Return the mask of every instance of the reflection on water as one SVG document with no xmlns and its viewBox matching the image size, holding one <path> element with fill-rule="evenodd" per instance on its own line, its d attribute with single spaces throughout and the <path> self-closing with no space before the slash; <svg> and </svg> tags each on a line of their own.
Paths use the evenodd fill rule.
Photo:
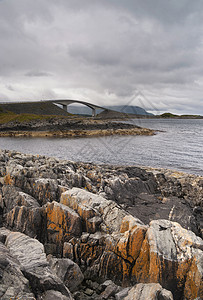
<svg viewBox="0 0 203 300">
<path fill-rule="evenodd" d="M 16 150 L 21 152 L 51 156 L 69 160 L 78 161 L 100 163 L 118 164 L 139 165 L 168 168 L 184 171 L 190 173 L 198 174 L 203 176 L 203 157 L 202 153 L 203 145 L 203 120 L 197 120 L 147 119 L 131 120 L 137 125 L 163 131 L 158 133 L 154 136 L 117 136 L 82 138 L 0 138 L 0 149 Z"/>
</svg>

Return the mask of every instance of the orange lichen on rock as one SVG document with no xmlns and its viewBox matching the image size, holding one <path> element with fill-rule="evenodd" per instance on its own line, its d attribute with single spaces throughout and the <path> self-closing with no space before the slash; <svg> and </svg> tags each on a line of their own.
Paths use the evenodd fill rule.
<svg viewBox="0 0 203 300">
<path fill-rule="evenodd" d="M 140 226 L 138 227 L 134 227 L 134 228 L 130 230 L 125 232 L 121 238 L 118 241 L 115 248 L 115 253 L 119 254 L 122 257 L 132 263 L 135 262 L 140 252 L 142 244 L 144 240 L 147 228 L 144 226 Z"/>
<path fill-rule="evenodd" d="M 139 256 L 136 261 L 134 266 L 132 270 L 132 281 L 145 283 L 149 282 L 149 277 L 150 259 L 150 249 L 147 236 L 143 242 Z"/>
<path fill-rule="evenodd" d="M 104 278 L 110 278 L 116 282 L 121 282 L 124 286 L 126 281 L 129 285 L 129 278 L 131 267 L 130 263 L 129 263 L 125 261 L 114 253 L 109 251 L 104 251 L 100 259 L 99 270 L 99 275 Z"/>
<path fill-rule="evenodd" d="M 88 201 L 85 199 L 78 199 L 77 196 L 71 195 L 67 193 L 62 194 L 60 202 L 61 203 L 67 206 L 76 211 L 81 218 L 83 225 L 85 226 L 84 231 L 91 233 L 95 233 L 98 228 L 98 225 L 101 223 L 100 214 L 99 212 L 89 205 Z"/>
<path fill-rule="evenodd" d="M 64 205 L 58 203 L 54 201 L 55 202 L 49 203 L 48 203 L 46 207 L 47 225 L 48 236 L 52 241 L 53 242 L 62 242 L 66 241 L 71 238 L 69 237 L 76 236 L 80 236 L 81 234 L 81 220 L 79 216 L 76 212 L 69 208 Z"/>
<path fill-rule="evenodd" d="M 184 292 L 185 299 L 192 299 L 199 298 L 197 297 L 203 298 L 203 275 L 200 269 L 203 266 L 200 266 L 200 261 L 197 261 L 202 259 L 202 257 L 196 258 L 198 257 L 194 257 L 191 263 L 189 270 L 187 274 L 185 285 Z"/>
<path fill-rule="evenodd" d="M 4 183 L 7 185 L 13 185 L 14 183 L 14 181 L 11 175 L 9 174 L 7 174 L 4 178 Z"/>
</svg>

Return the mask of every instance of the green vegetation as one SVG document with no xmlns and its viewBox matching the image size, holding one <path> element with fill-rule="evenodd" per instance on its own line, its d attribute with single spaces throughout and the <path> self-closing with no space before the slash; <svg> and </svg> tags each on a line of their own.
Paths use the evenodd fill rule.
<svg viewBox="0 0 203 300">
<path fill-rule="evenodd" d="M 30 114 L 22 113 L 24 114 L 17 114 L 9 111 L 3 112 L 2 111 L 1 106 L 0 108 L 0 124 L 3 124 L 11 122 L 18 122 L 23 123 L 21 122 L 26 122 L 34 120 L 38 120 L 49 119 L 55 117 L 55 116 L 40 115 Z M 56 117 L 58 117 L 57 115 Z"/>
<path fill-rule="evenodd" d="M 159 116 L 161 118 L 175 118 L 190 119 L 202 119 L 203 117 L 203 116 L 197 115 L 178 115 L 167 112 L 168 113 L 164 113 Z"/>
<path fill-rule="evenodd" d="M 164 113 L 159 116 L 162 118 L 175 118 L 180 116 L 170 113 Z"/>
</svg>

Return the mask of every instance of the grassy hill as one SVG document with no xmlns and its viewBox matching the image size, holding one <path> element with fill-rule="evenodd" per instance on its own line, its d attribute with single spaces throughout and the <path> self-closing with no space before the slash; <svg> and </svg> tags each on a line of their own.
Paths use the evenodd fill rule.
<svg viewBox="0 0 203 300">
<path fill-rule="evenodd" d="M 43 101 L 39 102 L 34 102 L 14 103 L 10 103 L 0 104 L 0 109 L 2 112 L 6 112 L 8 111 L 12 112 L 16 114 L 27 114 L 46 115 L 57 115 L 70 116 L 70 114 L 64 110 L 60 108 L 51 102 L 46 101 Z"/>
<path fill-rule="evenodd" d="M 168 113 L 164 113 L 159 116 L 161 118 L 176 118 L 191 119 L 203 119 L 203 116 L 199 115 L 178 115 L 167 112 Z"/>
</svg>

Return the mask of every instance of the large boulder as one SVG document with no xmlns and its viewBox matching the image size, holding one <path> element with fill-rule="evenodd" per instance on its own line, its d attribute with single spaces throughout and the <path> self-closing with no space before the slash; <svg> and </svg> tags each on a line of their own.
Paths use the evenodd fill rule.
<svg viewBox="0 0 203 300">
<path fill-rule="evenodd" d="M 52 244 L 56 245 L 55 253 L 54 251 L 50 251 L 51 254 L 54 254 L 61 253 L 63 244 L 68 241 L 73 237 L 78 237 L 82 234 L 81 223 L 81 219 L 78 213 L 71 208 L 64 205 L 60 203 L 53 201 L 52 203 L 48 203 L 43 209 L 46 219 L 47 244 Z"/>
<path fill-rule="evenodd" d="M 0 197 L 0 205 L 2 209 L 2 222 L 4 226 L 11 229 L 20 231 L 32 237 L 36 237 L 40 239 L 42 233 L 41 229 L 42 225 L 42 210 L 39 204 L 36 199 L 12 185 L 4 185 L 2 188 L 2 197 Z"/>
<path fill-rule="evenodd" d="M 203 241 L 192 232 L 182 228 L 178 223 L 172 222 L 165 220 L 159 220 L 151 222 L 141 249 L 138 259 L 137 259 L 132 271 L 132 279 L 134 278 L 138 282 L 159 282 L 163 287 L 172 291 L 175 297 L 179 298 L 183 293 L 186 299 L 193 299 L 199 296 L 202 296 L 203 286 L 202 276 L 203 276 L 202 260 L 203 256 Z"/>
<path fill-rule="evenodd" d="M 84 277 L 78 265 L 71 260 L 66 258 L 60 258 L 62 259 L 55 258 L 51 256 L 48 256 L 49 265 L 54 274 L 56 274 L 64 283 L 69 289 L 72 292 L 76 291 L 78 287 L 82 282 L 84 279 Z"/>
<path fill-rule="evenodd" d="M 29 282 L 25 277 L 22 272 L 20 268 L 20 264 L 18 260 L 12 255 L 4 244 L 0 242 L 0 299 L 5 300 L 15 299 L 30 300 L 35 300 L 35 296 L 34 295 L 30 289 Z"/>
<path fill-rule="evenodd" d="M 25 277 L 28 279 L 33 291 L 35 291 L 35 294 L 39 295 L 43 294 L 47 290 L 53 290 L 58 291 L 67 297 L 67 299 L 72 299 L 71 295 L 69 291 L 65 286 L 61 280 L 53 273 L 49 267 L 45 252 L 44 251 L 44 247 L 38 240 L 30 238 L 22 233 L 14 232 L 10 232 L 7 236 L 5 244 L 12 256 L 18 260 L 20 264 L 21 269 Z"/>
<path fill-rule="evenodd" d="M 126 215 L 126 212 L 117 204 L 114 201 L 108 200 L 100 196 L 78 188 L 73 188 L 62 194 L 60 201 L 63 204 L 75 210 L 80 216 L 82 220 L 84 225 L 82 230 L 91 233 L 98 231 L 104 231 L 109 233 L 112 232 L 119 231 L 123 217 Z"/>
<path fill-rule="evenodd" d="M 159 283 L 165 288 L 170 290 L 174 293 L 175 297 L 179 297 L 183 294 L 191 299 L 202 295 L 202 267 L 201 265 L 203 241 L 192 232 L 181 227 L 180 224 L 166 220 L 151 221 L 149 228 L 132 216 L 127 214 L 116 204 L 101 197 L 77 188 L 74 188 L 61 195 L 61 202 L 74 209 L 79 213 L 84 223 L 88 214 L 91 210 L 96 214 L 100 214 L 102 221 L 97 233 L 83 234 L 80 239 L 74 239 L 69 241 L 71 251 L 76 255 L 74 257 L 77 263 L 85 262 L 86 266 L 86 275 L 91 277 L 99 274 L 100 278 L 110 278 L 116 282 L 127 285 L 133 283 L 140 282 L 151 283 L 149 282 Z M 88 232 L 88 226 L 84 227 Z M 88 208 L 88 213 L 84 210 Z"/>
</svg>

